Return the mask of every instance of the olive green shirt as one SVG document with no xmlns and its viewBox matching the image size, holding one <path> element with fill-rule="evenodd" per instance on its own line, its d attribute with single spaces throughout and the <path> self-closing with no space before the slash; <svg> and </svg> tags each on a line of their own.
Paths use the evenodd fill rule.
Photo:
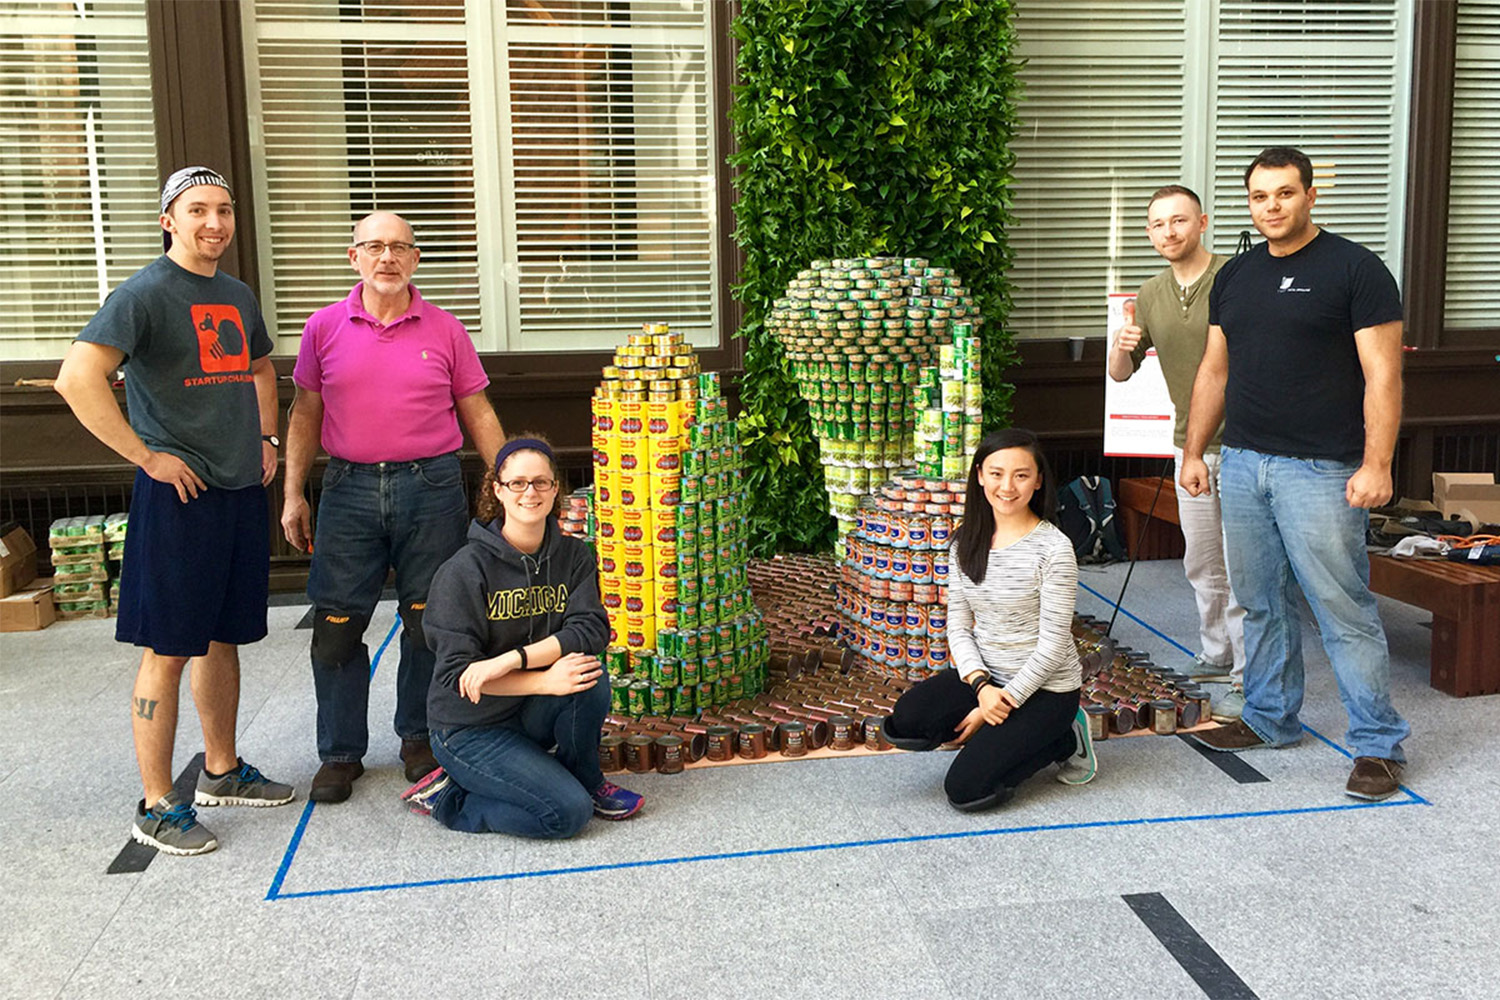
<svg viewBox="0 0 1500 1000">
<path fill-rule="evenodd" d="M 1143 330 L 1141 341 L 1131 355 L 1132 371 L 1137 370 L 1151 347 L 1155 348 L 1175 411 L 1174 444 L 1179 449 L 1184 447 L 1193 384 L 1205 349 L 1208 327 L 1208 300 L 1215 276 L 1228 258 L 1214 253 L 1206 271 L 1185 290 L 1178 284 L 1170 265 L 1140 286 L 1136 301 L 1136 324 Z M 1219 449 L 1223 427 L 1222 421 L 1205 450 L 1215 454 Z"/>
</svg>

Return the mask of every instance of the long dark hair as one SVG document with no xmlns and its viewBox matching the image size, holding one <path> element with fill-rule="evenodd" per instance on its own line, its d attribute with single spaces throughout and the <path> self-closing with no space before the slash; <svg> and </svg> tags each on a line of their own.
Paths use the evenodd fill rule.
<svg viewBox="0 0 1500 1000">
<path fill-rule="evenodd" d="M 964 519 L 953 536 L 960 569 L 975 585 L 983 582 L 995 527 L 994 513 L 985 495 L 980 475 L 983 463 L 992 453 L 1011 448 L 1026 448 L 1036 463 L 1040 481 L 1029 502 L 1029 508 L 1042 520 L 1056 523 L 1056 491 L 1051 470 L 1035 433 L 1022 428 L 1008 428 L 993 432 L 982 439 L 977 447 L 968 475 Z"/>
</svg>

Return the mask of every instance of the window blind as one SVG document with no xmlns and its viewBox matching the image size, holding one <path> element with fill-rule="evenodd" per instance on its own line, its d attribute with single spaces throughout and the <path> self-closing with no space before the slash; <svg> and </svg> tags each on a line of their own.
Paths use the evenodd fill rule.
<svg viewBox="0 0 1500 1000">
<path fill-rule="evenodd" d="M 714 174 L 708 69 L 708 12 L 703 0 L 519 0 L 490 4 L 260 0 L 246 9 L 253 156 L 263 165 L 263 248 L 268 248 L 275 281 L 267 296 L 282 351 L 294 351 L 307 314 L 345 294 L 356 278 L 344 259 L 349 223 L 376 207 L 401 212 L 416 225 L 423 256 L 415 281 L 429 299 L 461 317 L 481 351 L 605 350 L 644 320 L 670 322 L 701 346 L 715 345 Z"/>
<path fill-rule="evenodd" d="M 9 2 L 0 13 L 0 358 L 17 361 L 59 358 L 111 289 L 161 253 L 158 202 L 159 189 L 144 0 L 92 0 L 76 3 Z"/>
<path fill-rule="evenodd" d="M 1266 145 L 1298 145 L 1314 160 L 1320 193 L 1313 219 L 1381 253 L 1393 273 L 1400 274 L 1410 0 L 1293 0 L 1273 5 L 1255 0 L 1222 0 L 1214 5 L 1185 0 L 1021 0 L 1017 6 L 1018 51 L 1026 61 L 1016 168 L 1012 330 L 1020 337 L 1101 336 L 1105 290 L 1130 290 L 1164 265 L 1144 234 L 1145 199 L 1163 183 L 1181 182 L 1198 191 L 1210 216 L 1210 246 L 1231 253 L 1240 230 L 1250 228 L 1242 178 L 1244 167 Z"/>
<path fill-rule="evenodd" d="M 1454 86 L 1444 326 L 1454 329 L 1493 329 L 1500 326 L 1496 310 L 1500 300 L 1500 0 L 1459 0 Z"/>
</svg>

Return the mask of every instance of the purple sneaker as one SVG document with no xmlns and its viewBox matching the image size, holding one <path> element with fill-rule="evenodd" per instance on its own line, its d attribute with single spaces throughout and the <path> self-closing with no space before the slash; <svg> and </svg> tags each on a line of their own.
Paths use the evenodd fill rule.
<svg viewBox="0 0 1500 1000">
<path fill-rule="evenodd" d="M 451 779 L 440 765 L 430 772 L 401 794 L 401 799 L 407 803 L 412 812 L 424 815 L 431 815 L 435 801 L 451 784 Z"/>
<path fill-rule="evenodd" d="M 606 780 L 592 795 L 595 815 L 607 820 L 624 820 L 634 815 L 642 807 L 644 800 L 643 796 L 620 787 Z"/>
</svg>

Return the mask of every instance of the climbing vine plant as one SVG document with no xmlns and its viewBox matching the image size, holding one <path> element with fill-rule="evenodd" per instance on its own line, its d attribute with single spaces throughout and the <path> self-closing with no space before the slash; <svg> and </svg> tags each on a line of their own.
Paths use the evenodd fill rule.
<svg viewBox="0 0 1500 1000">
<path fill-rule="evenodd" d="M 953 267 L 976 296 L 984 318 L 985 427 L 1007 424 L 1013 390 L 1004 375 L 1018 359 L 1005 325 L 1011 302 L 1007 279 L 1011 253 L 1006 241 L 1020 84 L 1009 0 L 745 0 L 732 31 L 740 46 L 731 116 L 738 150 L 728 160 L 736 172 L 735 237 L 746 259 L 734 292 L 744 306 L 745 372 L 739 395 L 754 554 L 827 548 L 834 538 L 812 426 L 781 348 L 766 329 L 763 318 L 797 271 L 817 257 L 926 256 L 932 264 Z"/>
</svg>

